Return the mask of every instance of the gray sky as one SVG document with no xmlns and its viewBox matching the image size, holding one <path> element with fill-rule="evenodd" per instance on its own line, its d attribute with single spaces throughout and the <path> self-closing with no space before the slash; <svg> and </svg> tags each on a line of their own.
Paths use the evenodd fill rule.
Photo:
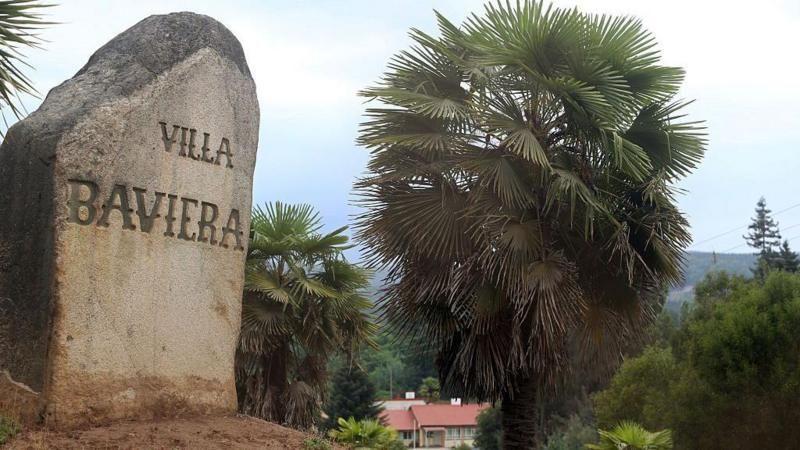
<svg viewBox="0 0 800 450">
<path fill-rule="evenodd" d="M 421 0 L 169 1 L 138 0 L 134 1 L 63 0 L 49 12 L 50 19 L 61 23 L 44 32 L 45 49 L 27 52 L 35 69 L 30 76 L 42 94 L 77 72 L 94 51 L 117 34 L 150 14 L 189 10 L 210 15 L 229 27 L 242 43 L 257 86 L 261 109 L 260 148 L 255 176 L 254 203 L 276 200 L 311 203 L 318 208 L 330 229 L 347 223 L 354 212 L 350 186 L 364 170 L 368 153 L 354 144 L 364 105 L 355 92 L 377 80 L 390 56 L 410 43 L 406 33 L 411 26 L 435 33 L 434 8 L 458 23 L 469 13 L 481 11 L 483 0 Z M 688 74 L 681 97 L 697 100 L 690 110 L 692 119 L 706 119 L 710 136 L 709 151 L 700 168 L 680 185 L 687 192 L 679 200 L 692 225 L 696 250 L 748 252 L 741 238 L 759 196 L 765 196 L 773 212 L 796 206 L 777 215 L 784 237 L 792 238 L 793 247 L 800 250 L 800 157 L 796 156 L 800 139 L 800 59 L 796 47 L 800 40 L 800 3 L 796 0 L 760 0 L 756 7 L 749 1 L 670 0 L 555 1 L 560 6 L 576 6 L 586 11 L 638 16 L 659 40 L 666 64 L 683 66 Z M 742 226 L 742 230 L 705 242 L 709 238 Z M 25 102 L 34 110 L 39 100 Z"/>
</svg>

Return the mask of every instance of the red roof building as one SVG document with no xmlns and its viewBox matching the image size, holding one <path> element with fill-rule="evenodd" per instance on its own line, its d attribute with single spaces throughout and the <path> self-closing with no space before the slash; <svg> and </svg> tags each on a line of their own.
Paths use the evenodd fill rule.
<svg viewBox="0 0 800 450">
<path fill-rule="evenodd" d="M 407 410 L 384 410 L 381 414 L 381 418 L 387 426 L 398 431 L 403 442 L 410 446 L 423 448 L 428 447 L 442 447 L 449 448 L 464 443 L 472 445 L 477 425 L 477 418 L 479 413 L 491 405 L 485 404 L 427 404 L 425 405 L 413 405 Z"/>
<path fill-rule="evenodd" d="M 414 416 L 410 410 L 385 410 L 381 412 L 381 418 L 384 423 L 399 432 L 404 431 L 410 431 L 415 429 Z"/>
</svg>

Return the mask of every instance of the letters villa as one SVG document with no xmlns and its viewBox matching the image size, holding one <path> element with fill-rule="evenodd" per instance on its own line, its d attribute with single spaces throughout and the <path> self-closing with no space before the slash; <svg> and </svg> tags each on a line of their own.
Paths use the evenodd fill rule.
<svg viewBox="0 0 800 450">
<path fill-rule="evenodd" d="M 94 224 L 99 227 L 110 227 L 109 219 L 114 209 L 120 213 L 123 230 L 137 230 L 151 234 L 155 229 L 167 237 L 176 237 L 183 240 L 192 241 L 243 251 L 243 234 L 241 227 L 240 215 L 238 209 L 231 209 L 221 229 L 218 222 L 221 218 L 218 206 L 212 203 L 162 192 L 147 193 L 146 189 L 131 186 L 135 201 L 135 209 L 131 208 L 128 186 L 121 184 L 115 184 L 105 202 L 98 207 L 96 203 L 101 193 L 97 184 L 91 181 L 76 179 L 69 179 L 70 191 L 68 202 L 68 222 L 84 225 Z M 160 122 L 165 151 L 170 152 L 177 139 L 178 130 L 182 131 L 181 136 L 179 156 L 189 157 L 196 160 L 219 165 L 223 154 L 226 158 L 226 168 L 233 168 L 229 140 L 223 137 L 216 157 L 208 157 L 209 150 L 208 146 L 209 134 L 204 132 L 204 142 L 200 154 L 194 155 L 196 130 L 174 125 L 171 136 L 167 136 L 166 123 Z M 138 216 L 138 226 L 134 222 L 134 215 Z M 165 203 L 166 214 L 162 215 Z M 148 203 L 148 197 L 154 200 Z"/>
</svg>

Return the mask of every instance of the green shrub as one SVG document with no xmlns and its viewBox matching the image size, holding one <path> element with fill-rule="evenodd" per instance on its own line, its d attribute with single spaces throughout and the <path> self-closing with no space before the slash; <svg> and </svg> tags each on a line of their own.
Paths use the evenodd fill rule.
<svg viewBox="0 0 800 450">
<path fill-rule="evenodd" d="M 332 448 L 330 443 L 324 439 L 317 437 L 309 438 L 304 441 L 304 450 L 331 450 Z"/>
<path fill-rule="evenodd" d="M 631 421 L 623 421 L 617 425 L 611 430 L 597 430 L 601 441 L 597 444 L 590 444 L 586 445 L 586 449 L 591 450 L 616 450 L 620 449 L 639 450 L 673 450 L 672 434 L 670 430 L 664 430 L 656 432 L 650 432 L 640 425 Z"/>
<path fill-rule="evenodd" d="M 689 450 L 714 448 L 771 449 L 797 448 L 800 437 L 800 428 L 793 425 L 800 423 L 800 359 L 797 344 L 800 340 L 800 275 L 779 272 L 770 274 L 764 282 L 714 274 L 696 287 L 696 300 L 668 348 L 650 347 L 637 357 L 626 359 L 606 389 L 593 397 L 598 427 L 606 429 L 624 420 L 632 420 L 649 430 L 671 429 L 676 448 Z"/>
<path fill-rule="evenodd" d="M 381 448 L 381 450 L 407 450 L 408 448 L 401 440 L 397 439 L 394 440 L 389 442 L 385 444 Z"/>
<path fill-rule="evenodd" d="M 465 443 L 462 443 L 458 445 L 452 447 L 453 450 L 472 450 L 473 447 Z"/>
<path fill-rule="evenodd" d="M 338 419 L 339 428 L 329 431 L 329 436 L 337 442 L 348 445 L 355 448 L 367 448 L 375 450 L 395 450 L 405 447 L 398 438 L 396 430 L 383 426 L 379 421 L 371 419 L 366 419 L 358 421 L 351 417 L 346 420 L 342 418 Z"/>
<path fill-rule="evenodd" d="M 595 428 L 590 420 L 586 420 L 576 414 L 572 414 L 567 420 L 559 419 L 563 421 L 558 431 L 548 436 L 547 442 L 543 450 L 583 450 L 586 444 L 597 441 L 597 433 Z"/>
<path fill-rule="evenodd" d="M 478 415 L 477 422 L 477 433 L 474 442 L 475 446 L 483 450 L 502 450 L 502 414 L 499 407 L 491 407 L 483 411 Z"/>
<path fill-rule="evenodd" d="M 14 421 L 8 418 L 0 416 L 0 445 L 4 444 L 20 431 L 18 424 Z"/>
</svg>

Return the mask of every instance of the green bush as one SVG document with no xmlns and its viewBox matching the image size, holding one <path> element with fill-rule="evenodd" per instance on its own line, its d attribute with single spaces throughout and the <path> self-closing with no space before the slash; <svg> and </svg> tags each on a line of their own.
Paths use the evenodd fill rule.
<svg viewBox="0 0 800 450">
<path fill-rule="evenodd" d="M 650 429 L 661 429 L 672 425 L 671 419 L 676 413 L 672 388 L 674 383 L 681 379 L 684 368 L 677 362 L 669 348 L 648 347 L 640 356 L 626 360 L 614 376 L 607 388 L 594 396 L 595 412 L 599 427 L 612 427 L 622 420 L 628 419 L 635 420 Z"/>
<path fill-rule="evenodd" d="M 342 418 L 338 419 L 338 428 L 329 432 L 330 437 L 339 443 L 347 445 L 356 448 L 367 448 L 377 450 L 395 450 L 404 448 L 404 446 L 398 438 L 397 432 L 390 428 L 383 426 L 379 421 L 371 419 L 356 420 L 352 417 L 346 420 Z"/>
<path fill-rule="evenodd" d="M 330 384 L 332 386 L 325 410 L 329 417 L 324 429 L 336 427 L 338 417 L 348 418 L 353 416 L 356 420 L 369 419 L 376 419 L 380 411 L 379 407 L 375 405 L 376 397 L 374 386 L 367 375 L 360 367 L 347 364 L 334 371 Z"/>
<path fill-rule="evenodd" d="M 593 450 L 617 450 L 621 449 L 634 450 L 673 450 L 672 434 L 670 430 L 664 430 L 656 432 L 651 432 L 635 422 L 625 421 L 617 425 L 611 430 L 598 430 L 600 437 L 600 442 L 597 444 L 590 444 L 586 445 L 586 449 Z"/>
<path fill-rule="evenodd" d="M 473 447 L 465 443 L 462 443 L 458 445 L 452 447 L 453 450 L 472 450 Z"/>
<path fill-rule="evenodd" d="M 332 448 L 331 444 L 325 440 L 321 438 L 316 437 L 314 438 L 309 438 L 304 441 L 304 450 L 331 450 Z"/>
<path fill-rule="evenodd" d="M 0 445 L 4 444 L 20 431 L 18 424 L 14 421 L 8 418 L 0 416 Z"/>
<path fill-rule="evenodd" d="M 401 440 L 397 439 L 394 440 L 389 442 L 385 444 L 381 448 L 381 450 L 407 450 L 408 448 Z"/>
<path fill-rule="evenodd" d="M 483 450 L 502 450 L 502 414 L 499 407 L 491 407 L 483 411 L 478 415 L 477 422 L 477 433 L 474 440 L 475 446 Z"/>
<path fill-rule="evenodd" d="M 650 347 L 637 357 L 626 360 L 615 375 L 607 389 L 594 396 L 595 413 L 599 427 L 611 427 L 623 420 L 633 420 L 647 429 L 672 429 L 676 447 L 684 449 L 731 448 L 796 448 L 800 438 L 800 429 L 794 425 L 800 422 L 800 355 L 797 344 L 800 340 L 800 275 L 773 272 L 762 282 L 721 275 L 708 276 L 697 288 L 693 309 L 668 347 Z"/>
<path fill-rule="evenodd" d="M 595 427 L 589 421 L 585 421 L 581 416 L 574 414 L 563 422 L 560 430 L 547 437 L 547 442 L 543 450 L 583 450 L 585 445 L 597 441 L 597 433 Z"/>
</svg>

